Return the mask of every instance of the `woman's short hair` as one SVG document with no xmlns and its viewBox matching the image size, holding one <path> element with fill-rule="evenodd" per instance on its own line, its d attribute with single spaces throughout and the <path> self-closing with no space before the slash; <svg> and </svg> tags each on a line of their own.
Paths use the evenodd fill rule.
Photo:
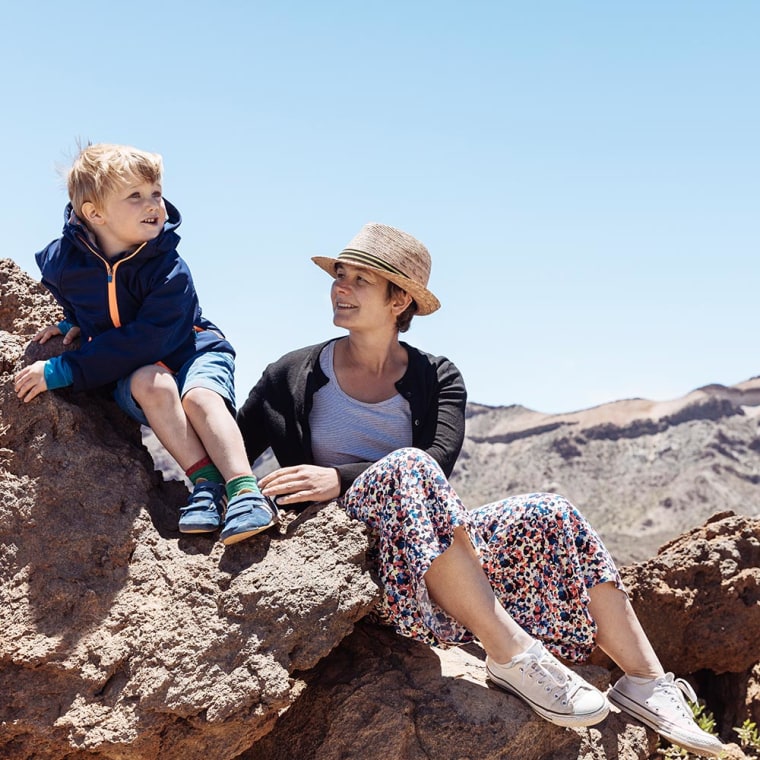
<svg viewBox="0 0 760 760">
<path fill-rule="evenodd" d="M 412 319 L 418 310 L 418 305 L 413 299 L 408 307 L 396 317 L 396 326 L 400 334 L 408 331 Z M 404 289 L 390 281 L 387 281 L 387 293 L 389 300 L 397 295 L 407 293 Z"/>
</svg>

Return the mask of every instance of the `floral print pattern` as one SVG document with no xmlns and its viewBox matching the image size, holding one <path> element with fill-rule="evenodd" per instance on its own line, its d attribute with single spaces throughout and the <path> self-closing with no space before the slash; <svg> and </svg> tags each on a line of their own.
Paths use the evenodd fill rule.
<svg viewBox="0 0 760 760">
<path fill-rule="evenodd" d="M 620 576 L 601 540 L 582 515 L 563 496 L 544 493 L 513 496 L 471 511 L 464 507 L 438 465 L 427 453 L 415 448 L 403 448 L 389 454 L 362 473 L 341 500 L 349 516 L 366 524 L 370 541 L 368 559 L 383 593 L 374 615 L 381 622 L 393 626 L 398 633 L 443 648 L 473 641 L 473 635 L 429 598 L 423 576 L 433 561 L 451 545 L 455 528 L 464 525 L 497 597 L 516 622 L 555 654 L 572 661 L 585 661 L 595 646 L 596 626 L 588 611 L 588 587 L 610 581 L 623 588 Z"/>
</svg>

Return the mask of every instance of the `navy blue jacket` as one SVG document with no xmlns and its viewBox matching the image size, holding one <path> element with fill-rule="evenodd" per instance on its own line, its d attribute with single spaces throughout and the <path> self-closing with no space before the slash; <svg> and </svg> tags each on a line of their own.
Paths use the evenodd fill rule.
<svg viewBox="0 0 760 760">
<path fill-rule="evenodd" d="M 49 289 L 64 311 L 65 320 L 81 329 L 81 348 L 63 353 L 60 358 L 72 372 L 74 390 L 83 390 L 98 387 L 126 377 L 140 367 L 160 362 L 175 373 L 195 353 L 212 350 L 234 354 L 234 349 L 215 326 L 203 317 L 189 268 L 176 251 L 180 238 L 175 230 L 182 221 L 178 210 L 166 201 L 167 221 L 160 234 L 131 253 L 124 253 L 110 260 L 100 251 L 92 235 L 74 213 L 70 204 L 66 207 L 63 234 L 35 256 L 42 274 L 42 283 Z"/>
</svg>

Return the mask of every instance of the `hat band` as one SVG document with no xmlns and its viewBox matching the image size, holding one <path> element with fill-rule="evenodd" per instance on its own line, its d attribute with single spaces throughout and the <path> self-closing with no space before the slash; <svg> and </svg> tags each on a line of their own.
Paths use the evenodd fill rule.
<svg viewBox="0 0 760 760">
<path fill-rule="evenodd" d="M 391 265 L 384 260 L 371 254 L 355 249 L 345 249 L 337 256 L 338 260 L 346 260 L 370 266 L 374 268 L 378 269 L 410 279 L 408 275 L 399 269 Z"/>
</svg>

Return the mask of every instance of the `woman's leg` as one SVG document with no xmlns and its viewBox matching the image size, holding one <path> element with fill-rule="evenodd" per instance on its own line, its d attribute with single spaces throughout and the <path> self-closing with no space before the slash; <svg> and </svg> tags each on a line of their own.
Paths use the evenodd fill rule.
<svg viewBox="0 0 760 760">
<path fill-rule="evenodd" d="M 613 583 L 607 582 L 591 587 L 588 592 L 590 599 L 589 610 L 597 625 L 597 643 L 627 675 L 645 678 L 658 678 L 665 674 L 660 662 L 640 623 L 626 594 Z"/>
<path fill-rule="evenodd" d="M 634 611 L 626 594 L 613 583 L 605 582 L 589 589 L 590 602 L 589 610 L 597 625 L 597 643 L 625 673 L 610 689 L 609 698 L 616 706 L 637 718 L 672 742 L 702 755 L 717 755 L 724 747 L 719 739 L 703 731 L 695 721 L 686 699 L 695 703 L 697 698 L 689 684 L 681 679 L 675 679 L 672 673 L 666 674 Z"/>
<path fill-rule="evenodd" d="M 536 713 L 556 724 L 566 726 L 592 725 L 606 717 L 609 707 L 604 695 L 563 665 L 511 617 L 495 594 L 472 542 L 483 548 L 484 541 L 477 530 L 468 526 L 472 520 L 436 463 L 421 450 L 403 449 L 389 455 L 362 474 L 343 498 L 348 515 L 364 522 L 370 533 L 369 557 L 384 590 L 378 610 L 380 617 L 393 624 L 399 633 L 442 645 L 469 640 L 474 633 L 487 651 L 486 666 L 491 681 L 524 700 Z"/>
<path fill-rule="evenodd" d="M 496 597 L 464 528 L 460 525 L 455 531 L 452 545 L 433 561 L 424 577 L 431 599 L 476 635 L 487 652 L 486 667 L 491 680 L 509 692 L 523 699 L 533 710 L 546 719 L 560 726 L 584 726 L 596 724 L 607 716 L 609 708 L 605 696 L 556 660 L 545 648 L 522 629 L 506 611 Z"/>
<path fill-rule="evenodd" d="M 424 577 L 431 599 L 464 626 L 475 634 L 490 657 L 501 663 L 508 662 L 512 657 L 526 651 L 534 641 L 508 614 L 496 597 L 484 572 L 464 527 L 460 526 L 455 529 L 453 544 L 432 562 Z"/>
<path fill-rule="evenodd" d="M 624 674 L 609 690 L 609 699 L 615 705 L 641 721 L 670 741 L 701 755 L 714 756 L 724 749 L 718 738 L 703 731 L 695 721 L 687 700 L 696 703 L 697 697 L 690 685 L 681 679 L 675 679 L 672 673 L 665 673 L 626 595 L 612 583 L 604 583 L 589 589 L 590 611 L 597 623 L 597 644 L 623 669 Z"/>
</svg>

